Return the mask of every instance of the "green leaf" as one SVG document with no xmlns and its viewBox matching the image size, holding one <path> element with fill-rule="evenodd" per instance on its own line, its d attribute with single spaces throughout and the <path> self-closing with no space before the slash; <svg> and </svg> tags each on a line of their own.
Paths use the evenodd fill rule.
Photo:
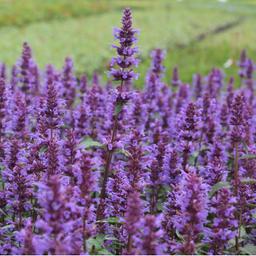
<svg viewBox="0 0 256 256">
<path fill-rule="evenodd" d="M 242 143 L 247 154 L 248 154 L 248 147 L 245 141 L 242 141 Z"/>
<path fill-rule="evenodd" d="M 199 154 L 200 153 L 196 152 L 189 157 L 189 161 L 190 165 L 194 166 L 196 162 L 197 157 L 198 159 Z"/>
<path fill-rule="evenodd" d="M 248 254 L 249 255 L 255 255 L 256 253 L 256 246 L 252 244 L 249 244 L 245 245 L 246 246 L 240 248 L 240 250 L 244 253 Z"/>
<path fill-rule="evenodd" d="M 116 241 L 118 240 L 114 237 L 102 234 L 100 234 L 95 237 L 89 238 L 86 242 L 87 247 L 89 251 L 92 251 L 93 249 L 93 253 L 108 255 L 111 254 L 104 246 L 104 241 L 110 240 L 112 241 Z"/>
<path fill-rule="evenodd" d="M 117 241 L 119 240 L 115 237 L 106 235 L 104 238 L 105 241 Z"/>
<path fill-rule="evenodd" d="M 115 114 L 117 115 L 122 111 L 123 105 L 124 104 L 117 104 L 115 108 Z"/>
<path fill-rule="evenodd" d="M 256 204 L 247 204 L 250 209 L 255 209 L 256 208 Z"/>
<path fill-rule="evenodd" d="M 231 245 L 230 246 L 234 247 L 236 243 L 235 238 L 232 239 L 228 241 L 230 242 L 227 242 Z"/>
<path fill-rule="evenodd" d="M 39 152 L 40 154 L 45 153 L 48 149 L 47 145 L 43 145 L 39 150 Z"/>
<path fill-rule="evenodd" d="M 120 223 L 120 221 L 118 217 L 109 217 L 107 220 L 107 222 L 111 224 L 115 224 Z"/>
<path fill-rule="evenodd" d="M 12 227 L 12 225 L 10 224 L 3 226 L 2 229 L 7 229 Z"/>
<path fill-rule="evenodd" d="M 118 217 L 108 217 L 110 218 L 99 220 L 98 219 L 97 223 L 103 223 L 116 224 L 120 224 L 120 221 Z"/>
<path fill-rule="evenodd" d="M 128 157 L 132 157 L 131 156 L 130 152 L 124 149 L 120 149 L 116 150 L 116 153 L 119 153 L 124 155 Z"/>
<path fill-rule="evenodd" d="M 98 235 L 98 236 L 90 238 L 86 241 L 87 247 L 89 248 L 90 252 L 93 247 L 95 248 L 93 249 L 97 251 L 103 248 L 104 236 L 105 235 Z"/>
<path fill-rule="evenodd" d="M 242 156 L 241 155 L 240 159 L 256 159 L 256 155 L 254 154 L 246 154 Z"/>
<path fill-rule="evenodd" d="M 247 235 L 247 233 L 243 225 L 242 227 L 241 225 L 240 230 L 240 236 L 241 238 L 245 238 Z"/>
<path fill-rule="evenodd" d="M 96 147 L 100 147 L 103 145 L 100 142 L 96 141 L 89 137 L 84 137 L 86 138 L 83 138 L 81 142 L 80 142 L 78 146 L 80 147 L 78 148 L 88 149 L 86 148 Z"/>
<path fill-rule="evenodd" d="M 217 183 L 213 186 L 212 187 L 212 188 L 209 193 L 209 197 L 211 198 L 216 192 L 223 188 L 230 188 L 230 183 L 228 182 L 222 182 L 222 181 Z"/>
<path fill-rule="evenodd" d="M 5 211 L 0 208 L 0 213 L 1 213 L 6 216 L 8 216 L 5 212 Z"/>
<path fill-rule="evenodd" d="M 175 232 L 178 238 L 182 241 L 184 241 L 184 238 L 183 237 L 177 229 Z"/>
<path fill-rule="evenodd" d="M 244 179 L 243 179 L 240 181 L 244 184 L 256 184 L 256 179 L 246 178 Z"/>
<path fill-rule="evenodd" d="M 104 249 L 100 249 L 98 252 L 98 254 L 103 255 L 114 255 L 112 253 L 107 250 L 108 249 L 102 248 Z"/>
</svg>

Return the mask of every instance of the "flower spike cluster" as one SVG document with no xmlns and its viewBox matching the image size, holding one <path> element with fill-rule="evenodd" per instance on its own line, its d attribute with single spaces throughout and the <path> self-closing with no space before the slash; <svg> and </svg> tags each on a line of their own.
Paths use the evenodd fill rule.
<svg viewBox="0 0 256 256">
<path fill-rule="evenodd" d="M 41 70 L 33 57 L 33 51 L 28 43 L 24 43 L 21 58 L 11 67 L 0 63 L 0 254 L 7 255 L 28 254 L 111 255 L 134 254 L 138 255 L 211 254 L 248 254 L 255 251 L 256 238 L 256 156 L 256 124 L 255 65 L 244 50 L 238 63 L 240 79 L 226 78 L 222 70 L 214 68 L 207 74 L 195 74 L 189 83 L 183 83 L 181 73 L 177 66 L 173 68 L 172 80 L 166 83 L 164 60 L 167 55 L 165 49 L 153 48 L 150 54 L 151 62 L 140 90 L 134 90 L 133 81 L 137 76 L 135 69 L 138 63 L 138 51 L 136 44 L 138 32 L 134 29 L 131 9 L 127 8 L 123 11 L 121 28 L 114 31 L 114 35 L 118 42 L 114 47 L 115 55 L 110 65 L 110 81 L 104 82 L 99 72 L 77 76 L 74 61 L 69 57 L 65 58 L 62 70 L 50 65 Z"/>
</svg>

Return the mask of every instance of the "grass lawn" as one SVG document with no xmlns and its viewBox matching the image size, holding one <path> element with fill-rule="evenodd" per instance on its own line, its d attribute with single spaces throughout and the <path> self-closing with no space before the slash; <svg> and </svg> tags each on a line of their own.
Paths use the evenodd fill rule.
<svg viewBox="0 0 256 256">
<path fill-rule="evenodd" d="M 137 84 L 138 88 L 150 63 L 148 56 L 151 49 L 159 47 L 168 49 L 166 62 L 167 72 L 166 80 L 170 79 L 171 71 L 174 65 L 179 65 L 183 81 L 191 81 L 192 73 L 199 72 L 205 74 L 214 66 L 223 67 L 228 75 L 233 75 L 233 67 L 241 49 L 246 48 L 251 56 L 255 55 L 256 49 L 256 34 L 255 30 L 256 18 L 256 0 L 230 0 L 223 3 L 216 0 L 185 0 L 181 1 L 171 0 L 139 0 L 135 1 L 117 0 L 43 0 L 0 0 L 0 61 L 5 62 L 11 66 L 20 55 L 22 42 L 26 41 L 32 46 L 35 57 L 41 67 L 48 63 L 52 63 L 60 68 L 66 55 L 74 58 L 77 73 L 87 72 L 90 76 L 94 70 L 105 71 L 109 60 L 114 53 L 110 46 L 113 41 L 112 32 L 113 27 L 120 25 L 121 9 L 126 6 L 132 6 L 135 26 L 140 29 L 139 44 L 142 61 L 138 72 L 142 74 Z M 228 24 L 234 24 L 226 29 L 221 29 Z M 204 39 L 199 41 L 198 36 Z M 224 65 L 228 60 L 229 65 Z M 103 78 L 107 77 L 103 73 Z"/>
</svg>

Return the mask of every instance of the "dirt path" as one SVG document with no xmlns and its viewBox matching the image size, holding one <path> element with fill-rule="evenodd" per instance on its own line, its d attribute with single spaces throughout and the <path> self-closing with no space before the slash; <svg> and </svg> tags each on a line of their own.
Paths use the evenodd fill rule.
<svg viewBox="0 0 256 256">
<path fill-rule="evenodd" d="M 211 36 L 226 32 L 226 31 L 231 29 L 242 24 L 245 19 L 245 17 L 239 17 L 238 19 L 222 24 L 212 29 L 199 34 L 190 40 L 188 43 L 184 44 L 176 44 L 176 47 L 180 49 L 186 48 L 193 44 L 200 42 L 206 39 Z"/>
</svg>

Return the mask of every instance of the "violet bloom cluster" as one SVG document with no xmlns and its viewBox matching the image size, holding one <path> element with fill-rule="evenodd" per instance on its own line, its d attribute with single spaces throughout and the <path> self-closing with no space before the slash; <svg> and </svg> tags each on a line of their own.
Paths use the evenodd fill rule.
<svg viewBox="0 0 256 256">
<path fill-rule="evenodd" d="M 188 174 L 184 174 L 184 178 L 182 180 L 180 185 L 179 190 L 176 196 L 176 201 L 180 209 L 174 219 L 174 224 L 176 228 L 182 235 L 184 239 L 183 243 L 177 245 L 176 251 L 183 254 L 194 254 L 196 251 L 196 245 L 200 240 L 200 233 L 203 233 L 205 228 L 204 223 L 206 222 L 207 214 L 207 206 L 208 200 L 207 193 L 208 189 L 207 185 L 203 183 L 202 179 L 194 172 L 194 170 L 190 169 Z"/>
<path fill-rule="evenodd" d="M 155 74 L 157 77 L 157 78 L 161 77 L 164 71 L 165 71 L 165 67 L 164 67 L 162 62 L 165 57 L 165 52 L 161 49 L 156 49 L 151 52 L 152 63 L 151 72 Z"/>
<path fill-rule="evenodd" d="M 67 193 L 58 176 L 51 176 L 48 181 L 44 184 L 39 184 L 39 192 L 38 197 L 39 203 L 42 208 L 41 216 L 40 217 L 35 224 L 37 229 L 38 229 L 40 234 L 36 235 L 36 239 L 35 243 L 37 244 L 36 249 L 39 254 L 49 253 L 52 254 L 72 254 L 76 251 L 73 247 L 76 243 L 73 241 L 74 237 L 73 230 L 73 226 L 76 219 L 70 219 L 69 216 L 71 213 L 69 209 L 77 206 L 71 205 L 72 203 L 68 201 L 68 196 L 65 194 Z"/>
<path fill-rule="evenodd" d="M 142 209 L 143 211 L 143 206 L 140 197 L 140 193 L 136 191 L 129 193 L 129 195 L 127 205 L 127 210 L 125 214 L 125 222 L 124 229 L 126 233 L 127 247 L 126 247 L 124 252 L 127 254 L 131 254 L 135 253 L 135 242 L 138 237 L 139 231 L 141 227 L 141 221 L 143 214 Z"/>
<path fill-rule="evenodd" d="M 239 93 L 241 94 L 236 95 L 233 101 L 232 107 L 231 110 L 231 114 L 230 123 L 232 128 L 231 133 L 231 140 L 233 145 L 238 144 L 236 143 L 241 143 L 245 137 L 244 124 L 244 113 L 246 100 L 244 95 L 242 94 L 244 93 Z"/>
<path fill-rule="evenodd" d="M 113 58 L 111 62 L 111 66 L 113 67 L 110 72 L 110 75 L 113 76 L 114 80 L 124 81 L 128 81 L 134 78 L 137 78 L 137 74 L 133 71 L 132 66 L 138 66 L 138 59 L 134 56 L 138 51 L 137 47 L 132 46 L 137 40 L 135 36 L 138 31 L 132 28 L 132 14 L 130 9 L 126 8 L 123 13 L 122 23 L 122 27 L 114 29 L 114 35 L 117 40 L 119 40 L 120 45 L 118 46 L 114 45 L 113 47 L 116 49 L 118 56 Z M 116 64 L 118 68 L 113 68 Z"/>
<path fill-rule="evenodd" d="M 137 239 L 136 244 L 136 254 L 143 255 L 151 255 L 162 254 L 162 253 L 164 249 L 164 245 L 159 242 L 163 232 L 160 228 L 160 225 L 161 217 L 156 217 L 153 215 L 146 215 L 142 221 L 141 222 L 141 231 Z"/>
<path fill-rule="evenodd" d="M 229 245 L 229 241 L 235 237 L 237 231 L 236 230 L 238 223 L 235 217 L 235 206 L 236 200 L 231 194 L 230 190 L 224 188 L 219 191 L 210 201 L 211 208 L 211 212 L 214 216 L 213 222 L 208 234 L 207 235 L 207 239 L 210 245 L 210 252 L 213 254 L 223 254 L 225 250 Z"/>
<path fill-rule="evenodd" d="M 151 62 L 140 90 L 134 90 L 133 81 L 136 76 L 134 68 L 138 63 L 136 41 L 137 32 L 133 27 L 131 10 L 127 8 L 123 11 L 122 26 L 113 33 L 119 42 L 114 48 L 117 54 L 111 62 L 111 81 L 104 82 L 99 73 L 94 72 L 92 79 L 84 73 L 78 77 L 75 72 L 75 64 L 71 58 L 66 58 L 60 70 L 51 65 L 39 70 L 29 43 L 24 43 L 20 60 L 10 67 L 0 63 L 0 254 L 115 254 L 242 254 L 255 248 L 256 222 L 255 218 L 256 206 L 255 168 L 256 162 L 256 127 L 255 64 L 243 50 L 238 65 L 240 79 L 225 77 L 224 72 L 215 67 L 207 74 L 195 74 L 191 83 L 183 83 L 180 70 L 174 66 L 171 79 L 165 77 L 165 49 L 152 49 Z M 117 90 L 112 79 L 119 82 Z"/>
<path fill-rule="evenodd" d="M 178 150 L 180 151 L 182 159 L 182 166 L 185 171 L 187 165 L 189 162 L 189 158 L 191 155 L 191 153 L 197 149 L 197 142 L 199 138 L 200 120 L 200 118 L 196 104 L 191 102 L 188 106 L 184 108 L 180 114 L 180 118 L 178 120 L 177 118 L 178 134 L 179 141 Z"/>
</svg>

